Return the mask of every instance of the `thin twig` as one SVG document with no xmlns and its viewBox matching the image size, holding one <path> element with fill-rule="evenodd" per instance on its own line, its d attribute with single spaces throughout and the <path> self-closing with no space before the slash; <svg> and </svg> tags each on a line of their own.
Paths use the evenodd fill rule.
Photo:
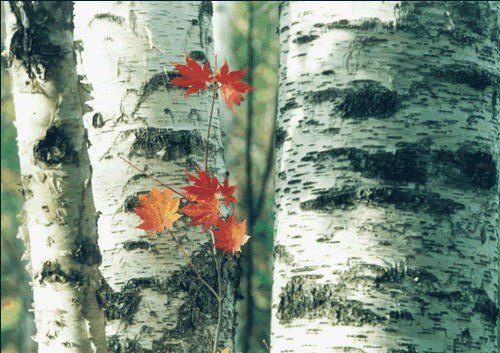
<svg viewBox="0 0 500 353">
<path fill-rule="evenodd" d="M 135 169 L 141 172 L 150 178 L 154 181 L 165 187 L 169 189 L 178 195 L 183 198 L 185 198 L 185 196 L 178 192 L 177 191 L 161 181 L 157 179 L 151 175 L 146 173 L 146 172 L 135 166 L 130 162 L 122 157 L 118 157 Z"/>
<path fill-rule="evenodd" d="M 222 313 L 223 303 L 224 299 L 222 295 L 222 283 L 221 264 L 217 255 L 217 250 L 214 245 L 213 249 L 215 265 L 217 274 L 218 290 L 217 289 L 218 294 L 217 298 L 218 302 L 218 315 L 216 327 L 215 338 L 214 342 L 213 353 L 217 353 L 217 347 L 220 335 L 220 331 L 222 322 Z M 211 231 L 212 240 L 214 244 L 215 242 L 213 232 Z"/>
<path fill-rule="evenodd" d="M 172 231 L 168 230 L 173 239 L 176 243 L 186 258 L 193 271 L 194 271 L 198 278 L 214 295 L 217 299 L 219 301 L 220 301 L 220 297 L 216 291 L 202 278 L 200 274 L 196 269 L 193 264 L 190 257 L 187 253 L 183 246 L 180 243 L 174 235 Z"/>
<path fill-rule="evenodd" d="M 215 97 L 218 87 L 218 85 L 216 81 L 214 81 L 213 86 L 213 91 L 211 108 L 208 126 L 205 151 L 205 171 L 207 171 L 208 158 L 209 142 L 210 133 L 212 120 L 215 101 Z M 217 68 L 217 56 L 215 56 L 214 65 L 215 68 Z"/>
</svg>

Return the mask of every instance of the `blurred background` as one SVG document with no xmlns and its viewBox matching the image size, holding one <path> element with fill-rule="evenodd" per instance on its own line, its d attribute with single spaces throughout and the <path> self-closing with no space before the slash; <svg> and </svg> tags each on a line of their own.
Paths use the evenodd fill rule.
<svg viewBox="0 0 500 353">
<path fill-rule="evenodd" d="M 214 1 L 214 36 L 219 63 L 226 59 L 231 70 L 248 67 L 246 82 L 257 88 L 245 97 L 245 101 L 231 113 L 221 103 L 221 116 L 224 133 L 226 165 L 232 177 L 238 184 L 237 196 L 240 200 L 240 218 L 246 218 L 252 238 L 243 249 L 242 258 L 243 274 L 240 285 L 240 291 L 245 298 L 239 302 L 239 324 L 237 328 L 237 343 L 236 352 L 257 353 L 268 351 L 271 295 L 274 197 L 274 125 L 276 117 L 276 92 L 279 48 L 278 35 L 278 1 Z M 30 309 L 32 300 L 29 285 L 30 280 L 22 258 L 24 247 L 22 241 L 16 238 L 18 225 L 17 215 L 21 209 L 20 176 L 17 152 L 14 109 L 5 59 L 1 57 L 1 353 L 36 353 L 36 345 L 31 338 L 34 334 L 33 318 Z M 3 51 L 4 45 L 4 14 L 2 1 L 1 35 Z"/>
</svg>

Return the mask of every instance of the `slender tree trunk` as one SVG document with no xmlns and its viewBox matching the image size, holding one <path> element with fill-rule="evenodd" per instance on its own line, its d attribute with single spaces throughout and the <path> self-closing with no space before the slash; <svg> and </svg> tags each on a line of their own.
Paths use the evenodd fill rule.
<svg viewBox="0 0 500 353">
<path fill-rule="evenodd" d="M 185 98 L 185 90 L 167 83 L 178 75 L 173 69 L 171 62 L 185 62 L 185 54 L 200 62 L 209 60 L 213 66 L 213 45 L 211 23 L 212 5 L 207 1 L 159 2 L 76 2 L 75 31 L 80 50 L 81 71 L 92 97 L 88 102 L 92 111 L 85 116 L 91 143 L 90 153 L 94 174 L 93 184 L 97 210 L 101 213 L 98 224 L 103 260 L 101 268 L 106 285 L 102 287 L 106 297 L 107 334 L 111 352 L 211 352 L 217 316 L 217 300 L 196 277 L 183 254 L 167 232 L 161 236 L 148 237 L 144 231 L 135 228 L 141 221 L 132 211 L 137 205 L 137 195 L 159 185 L 124 162 L 121 157 L 177 190 L 189 183 L 184 171 L 194 172 L 196 164 L 203 169 L 204 149 L 212 94 L 210 90 Z M 217 283 L 214 261 L 207 233 L 189 225 L 188 220 L 184 217 L 174 225 L 174 233 L 192 257 L 194 264 L 205 279 L 216 289 Z M 210 138 L 209 171 L 221 177 L 225 174 L 218 119 L 215 115 Z M 220 346 L 233 346 L 234 306 L 233 282 L 231 282 L 225 305 Z"/>
<path fill-rule="evenodd" d="M 23 193 L 25 199 L 23 236 L 29 246 L 30 267 L 33 277 L 32 283 L 38 347 L 38 353 L 52 352 L 90 353 L 107 351 L 104 332 L 104 315 L 98 301 L 97 288 L 99 281 L 98 266 L 102 260 L 97 246 L 96 215 L 92 198 L 90 165 L 87 153 L 87 141 L 83 125 L 81 99 L 79 90 L 73 41 L 73 4 L 69 2 L 48 1 L 44 2 L 10 1 L 6 4 L 7 37 L 5 54 L 8 60 L 12 79 Z"/>
<path fill-rule="evenodd" d="M 232 49 L 233 31 L 232 25 L 235 15 L 235 1 L 212 1 L 214 11 L 213 16 L 213 25 L 214 51 L 221 63 L 226 60 L 230 68 L 237 68 Z M 234 117 L 232 113 L 224 102 L 223 97 L 219 95 L 219 112 L 223 146 L 224 146 L 226 164 L 229 166 L 234 165 L 234 160 L 237 156 L 233 153 L 228 153 L 228 135 L 231 135 L 234 124 Z"/>
<path fill-rule="evenodd" d="M 276 233 L 272 328 L 272 352 L 441 352 L 497 353 L 495 325 L 498 314 L 496 303 L 498 275 L 497 271 L 499 143 L 499 4 L 495 2 L 282 2 L 280 11 L 281 54 L 278 128 L 277 132 Z"/>
</svg>

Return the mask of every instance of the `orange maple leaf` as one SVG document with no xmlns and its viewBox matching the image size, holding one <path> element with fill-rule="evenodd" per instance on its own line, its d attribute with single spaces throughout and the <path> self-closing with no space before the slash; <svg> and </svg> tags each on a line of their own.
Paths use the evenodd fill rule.
<svg viewBox="0 0 500 353">
<path fill-rule="evenodd" d="M 150 196 L 144 195 L 139 195 L 139 207 L 134 208 L 134 211 L 144 222 L 136 227 L 140 229 L 147 230 L 150 236 L 165 229 L 171 229 L 175 221 L 182 216 L 178 213 L 180 198 L 172 198 L 173 192 L 168 188 L 161 192 L 156 188 L 151 188 Z"/>
<path fill-rule="evenodd" d="M 237 187 L 237 185 L 236 184 L 231 186 L 229 186 L 228 178 L 226 177 L 223 184 L 221 185 L 219 190 L 221 193 L 223 197 L 223 201 L 227 206 L 232 203 L 238 201 L 238 200 L 233 194 Z"/>
<path fill-rule="evenodd" d="M 223 249 L 224 252 L 232 252 L 233 254 L 238 251 L 241 251 L 241 246 L 245 244 L 250 237 L 246 233 L 246 221 L 237 224 L 234 212 L 228 217 L 227 223 L 220 219 L 217 224 L 219 231 L 213 229 L 213 233 L 217 241 L 213 244 L 215 247 Z"/>
<path fill-rule="evenodd" d="M 205 201 L 213 198 L 219 190 L 219 180 L 215 177 L 210 177 L 207 171 L 200 171 L 197 167 L 197 177 L 186 172 L 187 177 L 190 181 L 194 182 L 194 185 L 188 186 L 182 188 L 185 192 L 184 194 L 189 201 Z"/>
<path fill-rule="evenodd" d="M 220 90 L 223 97 L 230 110 L 234 109 L 233 108 L 233 104 L 240 105 L 240 103 L 243 99 L 242 93 L 246 93 L 251 91 L 255 89 L 255 88 L 241 81 L 244 76 L 246 72 L 246 69 L 241 70 L 237 71 L 229 71 L 227 60 L 222 67 L 216 72 L 215 77 L 216 81 L 221 84 Z"/>
<path fill-rule="evenodd" d="M 191 218 L 191 224 L 196 226 L 197 225 L 203 225 L 204 232 L 213 226 L 216 225 L 219 220 L 220 210 L 220 203 L 216 197 L 212 197 L 212 198 L 208 200 L 204 200 L 186 205 L 180 210 Z"/>
<path fill-rule="evenodd" d="M 185 95 L 187 96 L 196 92 L 200 90 L 204 92 L 207 87 L 207 83 L 212 82 L 213 78 L 210 74 L 210 70 L 208 61 L 204 63 L 203 69 L 195 60 L 191 59 L 186 53 L 186 61 L 187 65 L 176 63 L 172 63 L 177 71 L 183 76 L 175 78 L 168 83 L 183 87 L 189 87 Z"/>
</svg>

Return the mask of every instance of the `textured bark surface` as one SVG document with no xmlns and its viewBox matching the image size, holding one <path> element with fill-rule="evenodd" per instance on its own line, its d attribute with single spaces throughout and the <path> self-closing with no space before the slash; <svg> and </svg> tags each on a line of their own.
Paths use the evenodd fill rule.
<svg viewBox="0 0 500 353">
<path fill-rule="evenodd" d="M 496 303 L 498 280 L 497 272 L 499 144 L 499 4 L 492 2 L 282 2 L 280 17 L 281 46 L 277 144 L 276 235 L 272 328 L 272 352 L 434 352 L 497 352 L 495 325 L 498 314 Z"/>
<path fill-rule="evenodd" d="M 12 79 L 22 183 L 22 190 L 25 200 L 22 236 L 27 244 L 33 281 L 34 312 L 37 331 L 38 353 L 83 353 L 106 352 L 103 311 L 98 302 L 97 292 L 99 280 L 98 265 L 102 262 L 97 243 L 96 216 L 92 198 L 91 175 L 76 67 L 73 40 L 73 6 L 71 2 L 55 2 L 10 1 L 5 3 L 7 37 L 5 54 L 8 60 Z"/>
<path fill-rule="evenodd" d="M 212 7 L 210 2 L 185 1 L 181 2 L 76 2 L 75 25 L 76 41 L 80 46 L 81 74 L 91 96 L 87 102 L 92 107 L 85 120 L 89 130 L 90 152 L 93 169 L 93 184 L 97 210 L 100 214 L 98 228 L 103 259 L 101 270 L 104 276 L 102 290 L 105 299 L 108 343 L 111 352 L 211 352 L 217 313 L 217 301 L 195 276 L 182 253 L 168 233 L 150 238 L 142 230 L 134 228 L 142 221 L 133 213 L 138 194 L 148 192 L 153 185 L 162 188 L 148 177 L 127 165 L 120 157 L 127 159 L 136 166 L 178 190 L 189 183 L 184 171 L 194 172 L 195 164 L 203 168 L 204 146 L 212 95 L 210 90 L 185 97 L 185 89 L 167 83 L 178 75 L 170 62 L 185 62 L 186 53 L 201 64 L 208 59 L 213 63 Z M 187 218 L 183 217 L 173 225 L 175 234 L 193 258 L 193 262 L 206 280 L 216 289 L 216 275 L 207 233 L 189 225 Z M 219 120 L 216 115 L 213 122 L 209 163 L 209 171 L 220 177 L 225 173 L 220 139 Z M 232 346 L 234 311 L 233 287 L 231 283 L 225 308 L 220 346 Z"/>
</svg>

